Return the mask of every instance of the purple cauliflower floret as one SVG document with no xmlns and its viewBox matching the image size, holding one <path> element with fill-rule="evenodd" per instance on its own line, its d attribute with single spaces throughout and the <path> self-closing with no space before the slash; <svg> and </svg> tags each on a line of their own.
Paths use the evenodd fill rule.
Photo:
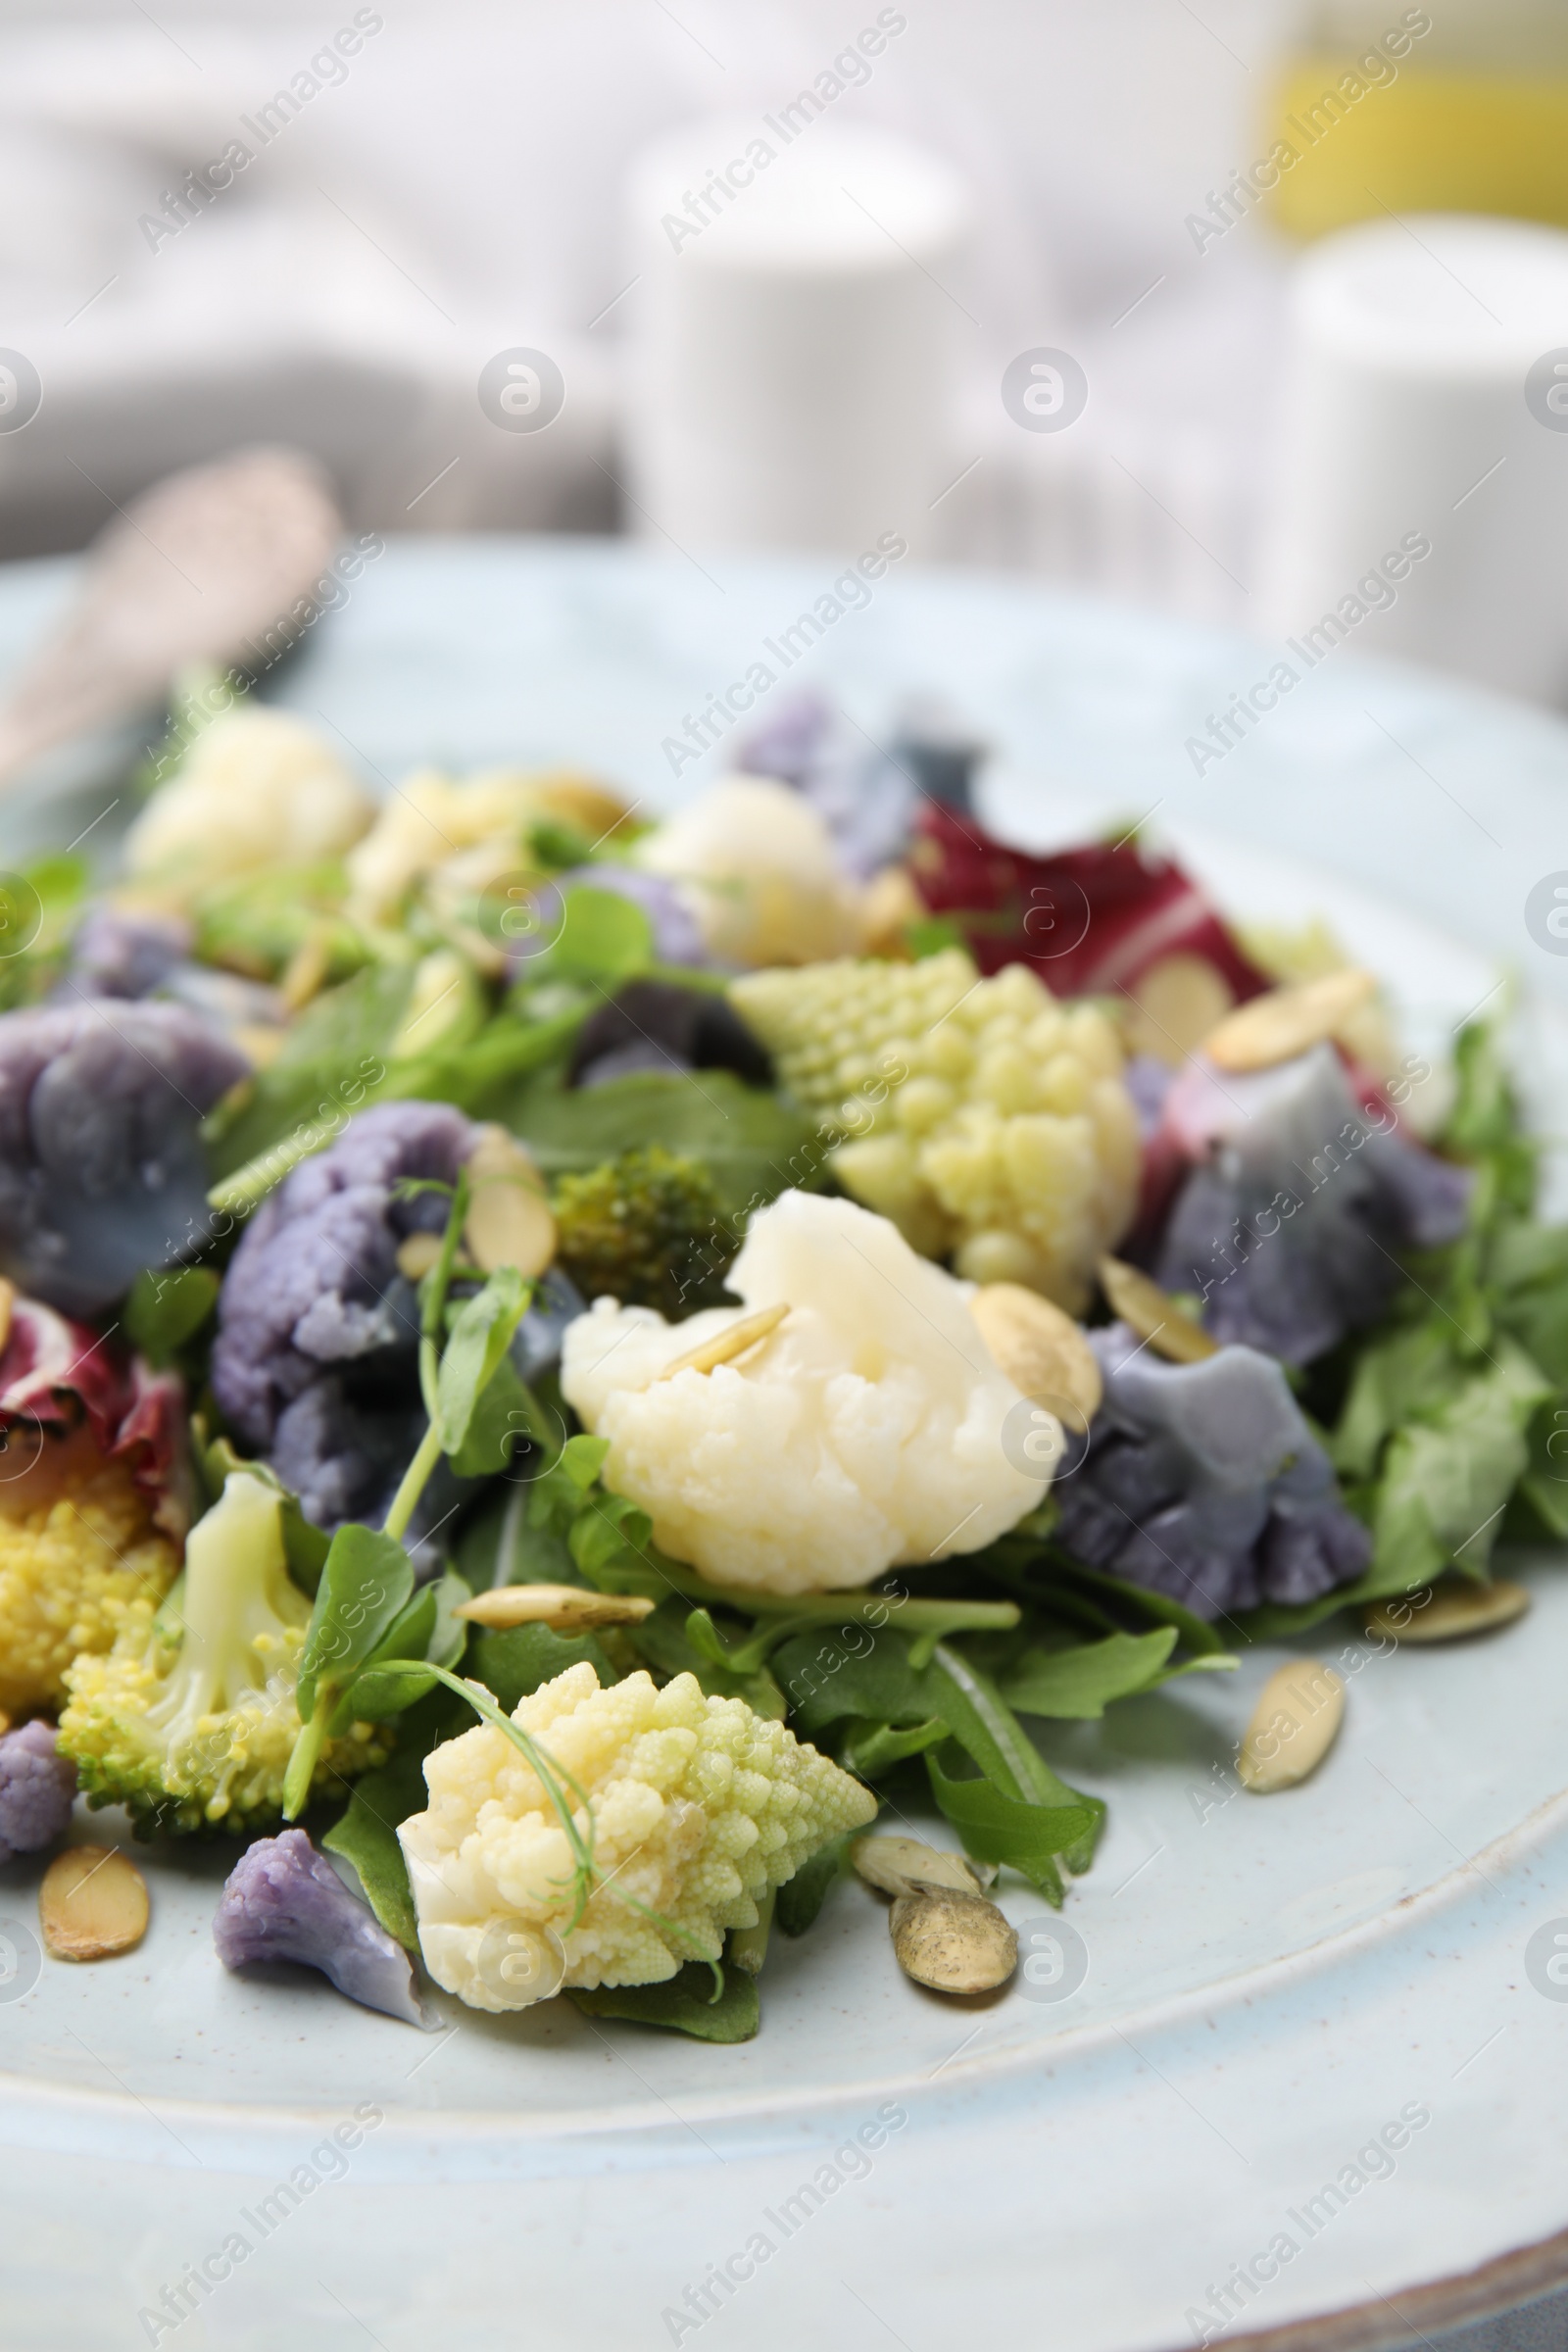
<svg viewBox="0 0 1568 2352">
<path fill-rule="evenodd" d="M 1088 1334 L 1104 1377 L 1104 1393 L 1080 1469 L 1052 1489 L 1059 1507 L 1058 1537 L 1065 1549 L 1086 1564 L 1166 1594 L 1207 1620 L 1267 1603 L 1310 1602 L 1360 1575 L 1371 1559 L 1371 1536 L 1342 1500 L 1331 1463 L 1296 1404 L 1279 1362 L 1246 1346 L 1233 1345 L 1195 1364 L 1160 1361 L 1123 1323 Z"/>
<path fill-rule="evenodd" d="M 189 923 L 175 915 L 126 912 L 101 902 L 91 907 L 73 938 L 70 973 L 59 1001 L 72 1003 L 71 988 L 82 995 L 136 1001 L 155 993 L 189 955 L 194 937 Z"/>
<path fill-rule="evenodd" d="M 177 1262 L 205 1233 L 207 1175 L 199 1129 L 202 1118 L 250 1070 L 247 1059 L 213 1028 L 181 1005 L 98 1000 L 19 1010 L 0 1016 L 0 1271 L 23 1291 L 71 1315 L 93 1315 L 121 1297 L 137 1271 Z"/>
<path fill-rule="evenodd" d="M 429 2023 L 416 1992 L 409 1955 L 363 1902 L 350 1893 L 328 1861 L 315 1849 L 306 1832 L 293 1828 L 251 1844 L 225 1883 L 214 1922 L 214 1942 L 221 1964 L 232 1971 L 249 1964 L 287 1961 L 319 1970 L 346 1996 L 364 2005 L 421 2028 Z"/>
<path fill-rule="evenodd" d="M 55 1727 L 38 1719 L 0 1738 L 0 1865 L 20 1855 L 38 1852 L 56 1841 L 66 1832 L 77 1787 L 75 1766 L 57 1752 Z"/>
<path fill-rule="evenodd" d="M 923 796 L 961 808 L 970 805 L 972 779 L 982 749 L 941 711 L 922 705 L 911 706 L 895 727 L 885 748 L 873 745 L 824 699 L 808 693 L 788 701 L 743 740 L 735 764 L 743 772 L 784 781 L 811 803 L 829 829 L 843 871 L 860 881 L 905 854 L 917 803 Z"/>
<path fill-rule="evenodd" d="M 327 1373 L 343 1377 L 368 1359 L 376 1359 L 377 1387 L 397 1389 L 388 1354 L 416 1358 L 419 1321 L 413 1288 L 397 1271 L 397 1250 L 410 1235 L 442 1230 L 451 1204 L 443 1193 L 427 1191 L 397 1197 L 402 1180 L 430 1180 L 451 1187 L 478 1141 L 478 1128 L 448 1105 L 410 1100 L 373 1105 L 351 1120 L 337 1141 L 294 1169 L 258 1208 L 228 1267 L 221 1290 L 211 1369 L 215 1396 L 234 1428 L 257 1448 L 271 1447 L 283 1410 Z"/>
<path fill-rule="evenodd" d="M 346 1520 L 380 1517 L 426 1426 L 417 1366 L 419 1311 L 416 1289 L 397 1269 L 397 1249 L 411 1234 L 441 1231 L 451 1208 L 446 1193 L 427 1191 L 398 1196 L 404 1178 L 452 1185 L 478 1140 L 480 1130 L 451 1106 L 414 1101 L 375 1104 L 353 1119 L 333 1146 L 298 1166 L 259 1207 L 231 1261 L 220 1291 L 211 1371 L 215 1395 L 233 1428 L 263 1455 L 314 1523 L 329 1532 Z M 518 1376 L 528 1381 L 559 1358 L 562 1332 L 583 1305 L 565 1277 L 553 1270 L 542 1279 L 512 1346 Z M 420 1544 L 424 1532 L 445 1522 L 467 1490 L 443 1461 L 426 1488 L 407 1539 L 418 1573 L 433 1573 L 440 1561 Z"/>
<path fill-rule="evenodd" d="M 1221 1341 L 1245 1343 L 1293 1364 L 1309 1363 L 1346 1335 L 1382 1317 L 1400 1276 L 1399 1252 L 1450 1243 L 1464 1230 L 1473 1177 L 1398 1134 L 1396 1110 L 1381 1102 L 1369 1111 L 1356 1097 L 1339 1055 L 1328 1043 L 1273 1068 L 1236 1076 L 1196 1060 L 1173 1085 L 1164 1107 L 1161 1137 L 1192 1164 L 1153 1256 L 1156 1279 L 1169 1291 L 1201 1295 L 1205 1326 Z"/>
</svg>

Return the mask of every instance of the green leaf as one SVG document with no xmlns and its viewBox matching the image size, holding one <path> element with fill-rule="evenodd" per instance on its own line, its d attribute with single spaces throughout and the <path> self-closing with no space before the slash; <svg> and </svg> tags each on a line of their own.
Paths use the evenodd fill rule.
<svg viewBox="0 0 1568 2352">
<path fill-rule="evenodd" d="M 745 1970 L 722 1967 L 723 1989 L 716 2003 L 712 1998 L 712 1972 L 705 1962 L 689 1962 L 667 1983 L 624 1987 L 571 1988 L 566 1996 L 588 2017 L 612 2019 L 681 2032 L 694 2038 L 718 2043 L 734 2043 L 754 2038 L 760 2030 L 760 2012 L 757 1979 Z"/>
<path fill-rule="evenodd" d="M 1047 1718 L 1092 1720 L 1102 1717 L 1108 1702 L 1152 1689 L 1161 1680 L 1177 1639 L 1176 1628 L 1164 1628 L 1140 1637 L 1118 1632 L 1102 1642 L 1053 1650 L 1035 1646 L 1024 1651 L 999 1686 L 1004 1699 L 1016 1711 Z"/>
<path fill-rule="evenodd" d="M 952 1736 L 945 1718 L 935 1716 L 901 1730 L 886 1724 L 874 1724 L 864 1734 L 857 1734 L 846 1745 L 840 1758 L 845 1768 L 863 1780 L 871 1780 L 903 1761 L 924 1751 Z"/>
<path fill-rule="evenodd" d="M 460 1310 L 439 1364 L 436 1412 L 443 1450 L 456 1455 L 463 1446 L 481 1396 L 505 1355 L 532 1294 L 533 1284 L 509 1266 L 499 1269 Z"/>
<path fill-rule="evenodd" d="M 858 1829 L 832 1839 L 816 1850 L 775 1893 L 774 1921 L 783 1933 L 795 1938 L 805 1934 L 814 1925 L 831 1891 L 844 1873 L 849 1847 L 856 1838 L 868 1833 Z"/>
<path fill-rule="evenodd" d="M 184 1267 L 159 1271 L 147 1269 L 135 1277 L 122 1309 L 122 1324 L 125 1337 L 159 1370 L 166 1368 L 179 1348 L 199 1331 L 213 1310 L 220 1287 L 219 1274 L 206 1267 Z"/>
<path fill-rule="evenodd" d="M 315 1712 L 319 1686 L 339 1691 L 375 1649 L 410 1598 L 414 1582 L 413 1567 L 402 1544 L 380 1531 L 350 1522 L 337 1529 L 327 1552 L 303 1650 L 296 1698 L 302 1724 L 308 1724 Z"/>
<path fill-rule="evenodd" d="M 534 1432 L 546 1430 L 544 1419 L 509 1353 L 503 1355 L 488 1383 L 483 1387 L 464 1441 L 452 1456 L 452 1469 L 461 1478 L 487 1478 L 508 1469 L 514 1450 Z"/>
<path fill-rule="evenodd" d="M 489 1689 L 504 1711 L 513 1714 L 520 1699 L 573 1665 L 585 1662 L 593 1665 L 603 1687 L 619 1679 L 600 1642 L 592 1635 L 565 1637 L 541 1624 L 524 1625 L 503 1630 L 483 1629 L 473 1639 L 466 1672 Z"/>
<path fill-rule="evenodd" d="M 417 1922 L 396 1827 L 406 1818 L 425 1808 L 429 1796 L 423 1775 L 423 1758 L 436 1746 L 467 1730 L 474 1719 L 470 1707 L 441 1689 L 410 1709 L 399 1723 L 397 1750 L 388 1764 L 355 1782 L 346 1810 L 319 1840 L 325 1849 L 346 1859 L 356 1870 L 367 1898 L 380 1924 L 412 1952 L 417 1950 Z"/>
<path fill-rule="evenodd" d="M 1058 1566 L 1072 1585 L 1087 1587 L 1092 1592 L 1104 1593 L 1136 1616 L 1176 1629 L 1182 1645 L 1199 1655 L 1224 1652 L 1225 1642 L 1214 1626 L 1167 1596 L 1058 1554 Z"/>
<path fill-rule="evenodd" d="M 406 1010 L 414 977 L 411 965 L 371 965 L 313 1001 L 294 1023 L 274 1063 L 258 1074 L 238 1110 L 220 1107 L 206 1124 L 214 1178 L 223 1178 L 284 1139 L 297 1127 L 336 1115 L 344 1120 L 380 1091 L 386 1076 L 392 1041 Z"/>
<path fill-rule="evenodd" d="M 820 1179 L 825 1157 L 813 1123 L 769 1093 L 748 1087 L 729 1071 L 705 1069 L 694 1078 L 644 1072 L 586 1089 L 567 1089 L 555 1078 L 542 1078 L 516 1093 L 497 1114 L 525 1141 L 547 1178 L 597 1167 L 633 1148 L 659 1144 L 673 1153 L 693 1156 L 705 1165 L 732 1217 L 793 1186 L 811 1186 Z"/>
<path fill-rule="evenodd" d="M 562 931 L 544 956 L 530 960 L 526 975 L 530 983 L 545 977 L 597 984 L 612 994 L 616 986 L 646 969 L 653 958 L 653 930 L 649 916 L 639 905 L 622 895 L 581 884 L 564 893 Z"/>
<path fill-rule="evenodd" d="M 771 1655 L 771 1669 L 804 1737 L 812 1738 L 843 1717 L 862 1717 L 877 1725 L 904 1725 L 926 1720 L 936 1709 L 927 1676 L 913 1671 L 906 1639 L 890 1628 L 874 1629 L 859 1625 L 847 1625 L 788 1640 Z"/>
<path fill-rule="evenodd" d="M 940 1809 L 958 1831 L 966 1850 L 976 1858 L 1015 1869 L 1057 1908 L 1064 1892 L 1056 1859 L 1092 1838 L 1099 1823 L 1089 1801 L 1051 1806 L 1013 1797 L 990 1779 L 963 1775 L 964 1752 L 956 1741 L 944 1750 L 927 1752 L 926 1765 L 933 1794 Z"/>
</svg>

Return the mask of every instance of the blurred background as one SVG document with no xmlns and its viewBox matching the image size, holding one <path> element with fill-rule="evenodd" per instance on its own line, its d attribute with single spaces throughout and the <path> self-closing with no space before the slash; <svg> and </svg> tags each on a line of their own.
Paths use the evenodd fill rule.
<svg viewBox="0 0 1568 2352">
<path fill-rule="evenodd" d="M 176 466 L 262 439 L 315 452 L 357 531 L 626 530 L 686 549 L 788 543 L 855 553 L 892 529 L 919 556 L 1026 570 L 1189 616 L 1282 634 L 1336 612 L 1357 642 L 1440 662 L 1551 703 L 1568 675 L 1568 13 L 1558 0 L 447 0 L 261 7 L 245 0 L 9 0 L 0 40 L 0 550 L 12 558 L 80 546 L 135 492 Z M 1354 594 L 1367 567 L 1425 536 L 1393 603 Z"/>
</svg>

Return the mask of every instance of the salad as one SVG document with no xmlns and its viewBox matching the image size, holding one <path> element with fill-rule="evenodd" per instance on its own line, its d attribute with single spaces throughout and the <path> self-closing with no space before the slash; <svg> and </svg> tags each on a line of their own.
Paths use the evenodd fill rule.
<svg viewBox="0 0 1568 2352">
<path fill-rule="evenodd" d="M 895 1958 L 918 1984 L 963 1994 L 1007 1983 L 1017 1940 L 987 1889 L 1007 1871 L 1059 1906 L 1094 1864 L 1106 1806 L 1052 1770 L 1029 1725 L 1082 1720 L 1345 1613 L 1412 1642 L 1483 1631 L 1527 1605 L 1492 1564 L 1504 1541 L 1568 1538 L 1568 1231 L 1535 1218 L 1536 1165 L 1493 1027 L 1465 1024 L 1443 1066 L 1403 1051 L 1378 992 L 1324 930 L 1237 929 L 1140 833 L 1041 857 L 991 837 L 971 807 L 972 753 L 912 725 L 873 752 L 809 701 L 770 721 L 727 779 L 656 823 L 597 778 L 569 772 L 416 773 L 378 806 L 330 746 L 293 715 L 199 685 L 184 698 L 113 876 L 97 884 L 67 855 L 10 880 L 26 944 L 0 964 L 0 1864 L 34 1858 L 46 1948 L 76 1964 L 129 1949 L 150 1928 L 161 1854 L 195 1837 L 232 1849 L 213 1936 L 224 1966 L 306 1962 L 355 2001 L 418 2026 L 429 1985 L 494 2014 L 554 1998 L 722 2042 L 756 2034 L 770 1938 L 806 1936 L 846 1880 L 887 1895 Z M 1241 1785 L 1264 1794 L 1299 1783 L 1333 1743 L 1347 1702 L 1333 1666 L 1299 1657 L 1275 1677 L 1237 1755 Z M 78 1798 L 122 1823 L 115 1846 L 64 1845 Z"/>
</svg>

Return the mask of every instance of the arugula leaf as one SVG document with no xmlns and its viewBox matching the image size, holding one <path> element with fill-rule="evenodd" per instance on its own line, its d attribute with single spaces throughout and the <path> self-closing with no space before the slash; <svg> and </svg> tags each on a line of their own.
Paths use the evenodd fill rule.
<svg viewBox="0 0 1568 2352">
<path fill-rule="evenodd" d="M 413 983 L 413 965 L 370 965 L 312 1002 L 289 1030 L 275 1061 L 258 1073 L 238 1106 L 220 1105 L 204 1126 L 214 1177 L 226 1178 L 297 1128 L 338 1111 L 344 1118 L 374 1096 L 385 1077 L 391 1044 L 405 1014 Z"/>
<path fill-rule="evenodd" d="M 544 1625 L 524 1625 L 503 1630 L 483 1629 L 474 1638 L 466 1671 L 489 1689 L 505 1713 L 512 1714 L 521 1699 L 572 1666 L 585 1662 L 594 1666 L 603 1687 L 620 1679 L 599 1641 L 592 1635 L 566 1637 Z"/>
<path fill-rule="evenodd" d="M 813 1926 L 834 1886 L 842 1878 L 850 1845 L 868 1831 L 857 1830 L 841 1835 L 816 1850 L 786 1883 L 776 1890 L 773 1917 L 781 1931 L 794 1938 L 804 1935 Z"/>
<path fill-rule="evenodd" d="M 453 1472 L 461 1478 L 488 1478 L 508 1469 L 514 1449 L 532 1434 L 553 1437 L 536 1401 L 517 1371 L 510 1353 L 503 1355 L 490 1379 L 481 1390 L 466 1434 L 452 1457 Z"/>
<path fill-rule="evenodd" d="M 761 2022 L 757 1977 L 742 1969 L 722 1965 L 722 1990 L 716 2002 L 712 1997 L 712 1972 L 706 1962 L 691 1961 L 665 1983 L 623 1987 L 568 1988 L 567 1997 L 586 2016 L 614 2019 L 681 2032 L 694 2038 L 718 2043 L 735 2043 L 755 2037 Z"/>
<path fill-rule="evenodd" d="M 452 1693 L 438 1689 L 406 1712 L 399 1723 L 397 1750 L 388 1764 L 355 1782 L 345 1811 L 319 1840 L 323 1848 L 346 1859 L 356 1871 L 368 1901 L 381 1925 L 411 1951 L 418 1950 L 417 1924 L 403 1854 L 396 1833 L 400 1822 L 426 1807 L 428 1794 L 423 1775 L 423 1759 L 432 1749 L 470 1727 L 473 1711 Z"/>
<path fill-rule="evenodd" d="M 543 978 L 585 982 L 612 993 L 617 986 L 647 969 L 654 956 L 653 926 L 644 908 L 625 896 L 583 884 L 564 892 L 562 929 L 549 949 L 526 963 L 524 978 L 530 986 Z"/>
<path fill-rule="evenodd" d="M 1048 1718 L 1089 1720 L 1102 1718 L 1106 1704 L 1115 1699 L 1151 1690 L 1166 1677 L 1167 1664 L 1178 1638 L 1176 1628 L 1163 1628 L 1140 1637 L 1118 1632 L 1102 1642 L 1054 1650 L 1034 1645 L 1023 1652 L 998 1686 L 1004 1700 L 1016 1711 Z"/>
<path fill-rule="evenodd" d="M 547 1178 L 595 1168 L 632 1148 L 658 1144 L 674 1153 L 692 1156 L 705 1164 L 731 1216 L 772 1200 L 789 1187 L 814 1185 L 825 1160 L 813 1124 L 771 1094 L 751 1088 L 729 1071 L 704 1069 L 696 1079 L 680 1074 L 641 1073 L 571 1091 L 554 1077 L 542 1077 L 512 1095 L 496 1112 L 525 1142 Z"/>
<path fill-rule="evenodd" d="M 1100 1820 L 1087 1800 L 1053 1807 L 1013 1796 L 988 1777 L 964 1775 L 965 1752 L 956 1740 L 941 1750 L 927 1753 L 926 1764 L 933 1794 L 944 1815 L 957 1828 L 966 1850 L 976 1858 L 1011 1867 L 1025 1877 L 1057 1909 L 1063 1901 L 1063 1887 L 1056 1859 L 1080 1850 L 1096 1836 Z"/>
<path fill-rule="evenodd" d="M 135 1277 L 122 1309 L 122 1322 L 125 1337 L 159 1371 L 167 1367 L 180 1348 L 202 1328 L 214 1308 L 220 1285 L 219 1275 L 209 1268 L 192 1266 L 160 1271 L 144 1270 Z"/>
<path fill-rule="evenodd" d="M 451 1455 L 461 1452 L 480 1398 L 500 1365 L 532 1294 L 533 1284 L 508 1265 L 499 1269 L 460 1310 L 440 1360 L 437 1382 L 436 1414 L 442 1449 Z"/>
<path fill-rule="evenodd" d="M 772 1655 L 770 1667 L 803 1735 L 809 1739 L 846 1716 L 861 1717 L 881 1725 L 906 1725 L 928 1719 L 935 1710 L 927 1676 L 913 1671 L 906 1642 L 894 1630 L 848 1625 L 785 1641 Z"/>
</svg>

